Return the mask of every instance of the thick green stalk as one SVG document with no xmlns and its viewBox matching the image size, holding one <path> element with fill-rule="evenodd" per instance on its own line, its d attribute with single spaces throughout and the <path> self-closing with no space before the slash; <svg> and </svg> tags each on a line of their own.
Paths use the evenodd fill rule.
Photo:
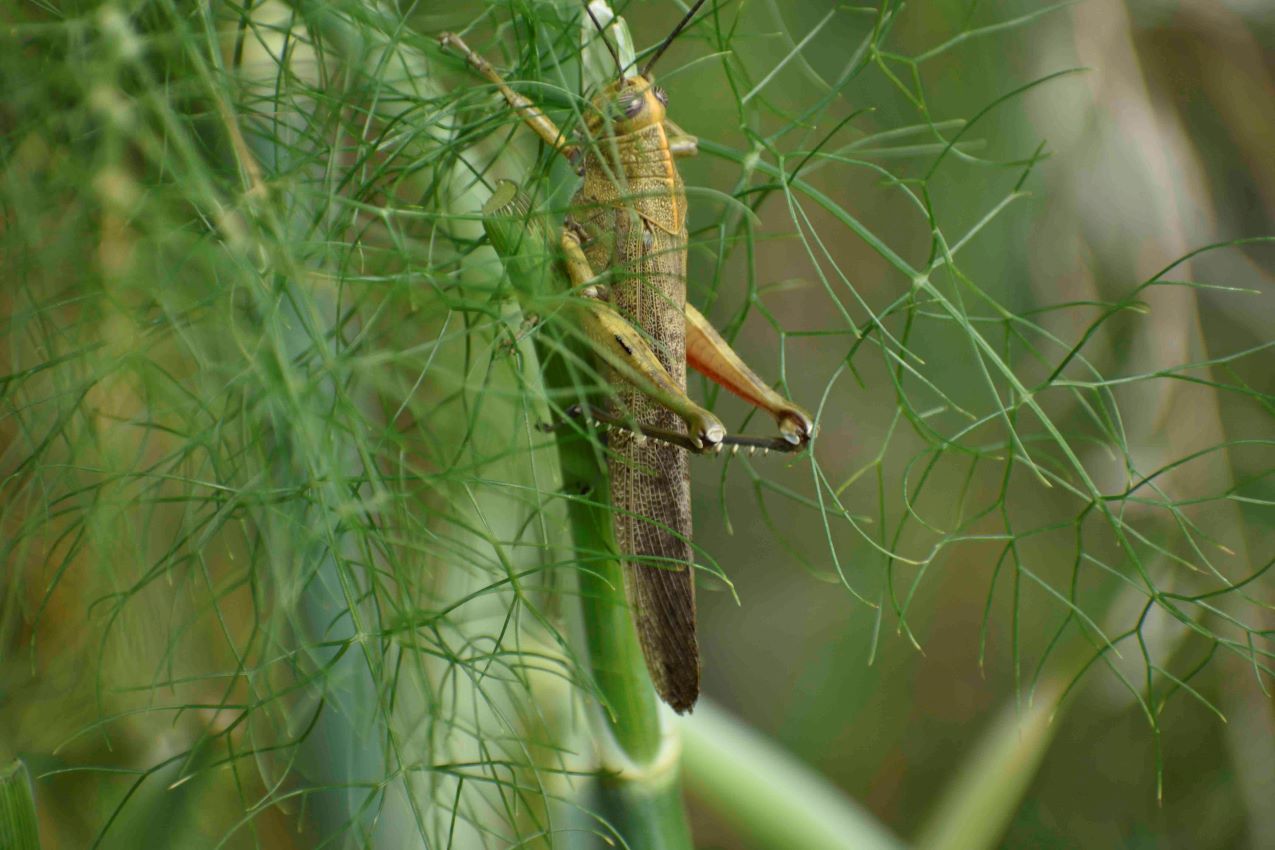
<svg viewBox="0 0 1275 850">
<path fill-rule="evenodd" d="M 555 432 L 574 550 L 580 567 L 578 574 L 582 617 L 590 671 L 602 707 L 597 725 L 601 766 L 607 776 L 599 785 L 605 809 L 629 846 L 637 848 L 692 847 L 681 800 L 676 734 L 661 720 L 661 709 L 649 680 L 624 595 L 623 575 L 613 535 L 604 460 L 597 442 L 568 424 Z M 529 200 L 507 181 L 501 183 L 483 208 L 484 226 L 528 312 L 536 312 L 545 319 L 534 338 L 545 393 L 559 410 L 580 396 L 587 383 L 582 372 L 591 357 L 586 343 L 553 317 L 571 314 L 570 301 L 563 298 L 570 285 L 557 260 L 552 226 L 532 211 Z"/>
<path fill-rule="evenodd" d="M 0 848 L 7 850 L 40 850 L 35 806 L 29 774 L 21 760 L 16 760 L 0 771 Z"/>
<path fill-rule="evenodd" d="M 961 768 L 949 783 L 916 839 L 915 847 L 925 850 L 981 850 L 998 846 L 1033 779 L 1058 727 L 1053 720 L 1065 691 L 1060 680 L 1049 680 L 1036 690 L 1030 703 L 1025 707 L 1009 704 L 982 735 L 972 753 L 964 759 Z"/>
<path fill-rule="evenodd" d="M 696 799 L 731 823 L 734 830 L 757 850 L 901 850 L 905 845 L 872 815 L 815 770 L 702 696 L 693 715 L 678 722 L 683 733 L 685 774 L 688 787 Z"/>
</svg>

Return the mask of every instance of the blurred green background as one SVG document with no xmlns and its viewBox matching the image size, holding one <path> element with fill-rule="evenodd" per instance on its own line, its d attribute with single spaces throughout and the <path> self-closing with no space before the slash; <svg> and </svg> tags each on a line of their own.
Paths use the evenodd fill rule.
<svg viewBox="0 0 1275 850">
<path fill-rule="evenodd" d="M 758 371 L 819 414 L 814 459 L 695 462 L 696 541 L 706 566 L 699 601 L 706 696 L 804 761 L 902 839 L 937 846 L 1275 848 L 1275 717 L 1270 692 L 1275 423 L 1275 244 L 1250 240 L 1275 231 L 1275 8 L 1260 2 L 932 2 L 908 7 L 723 1 L 660 62 L 674 118 L 704 144 L 683 169 L 693 208 L 690 295 Z M 573 559 L 561 549 L 552 452 L 533 425 L 545 416 L 510 339 L 528 332 L 482 239 L 476 213 L 496 176 L 570 182 L 458 60 L 437 50 L 436 34 L 454 29 L 569 122 L 572 93 L 556 63 L 573 52 L 571 3 L 441 4 L 16 3 L 6 9 L 1 78 L 4 345 L 0 349 L 0 552 L 5 553 L 0 757 L 22 757 L 35 780 L 44 847 L 588 847 L 588 711 L 574 654 Z M 688 807 L 698 847 L 768 846 L 688 775 Z M 990 778 L 972 756 L 989 735 L 1007 744 L 1029 784 L 1006 769 L 1003 800 L 984 814 L 963 794 Z M 640 48 L 665 35 L 685 6 L 636 0 L 621 7 Z M 763 434 L 769 425 L 695 377 L 690 387 L 732 426 Z M 964 816 L 989 825 L 987 837 L 947 826 Z"/>
</svg>

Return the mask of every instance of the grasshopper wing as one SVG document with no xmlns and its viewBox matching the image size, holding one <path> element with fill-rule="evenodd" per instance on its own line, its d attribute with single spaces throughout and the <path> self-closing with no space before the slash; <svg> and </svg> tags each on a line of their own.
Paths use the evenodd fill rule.
<svg viewBox="0 0 1275 850">
<path fill-rule="evenodd" d="M 625 560 L 626 595 L 634 612 L 637 633 L 651 678 L 662 698 L 679 713 L 690 710 L 699 694 L 700 664 L 695 621 L 695 603 L 690 540 L 691 526 L 688 457 L 685 450 L 655 441 L 642 441 L 629 432 L 612 432 L 610 471 L 613 504 L 623 508 L 614 515 L 616 539 Z"/>
</svg>

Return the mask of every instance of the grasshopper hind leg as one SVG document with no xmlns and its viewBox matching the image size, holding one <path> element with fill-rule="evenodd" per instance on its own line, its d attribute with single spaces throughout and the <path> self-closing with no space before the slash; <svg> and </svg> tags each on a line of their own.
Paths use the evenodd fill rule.
<svg viewBox="0 0 1275 850">
<path fill-rule="evenodd" d="M 643 336 L 632 324 L 606 302 L 601 295 L 602 288 L 593 283 L 592 269 L 583 253 L 578 236 L 569 230 L 563 230 L 562 244 L 568 275 L 587 297 L 582 300 L 577 315 L 579 322 L 607 363 L 645 397 L 652 399 L 658 407 L 673 412 L 686 426 L 686 435 L 656 424 L 641 428 L 650 436 L 674 443 L 696 453 L 715 450 L 726 436 L 726 430 L 720 419 L 690 399 L 679 381 L 672 376 Z M 624 426 L 624 420 L 614 417 L 612 424 Z"/>
<path fill-rule="evenodd" d="M 803 408 L 780 395 L 753 372 L 702 314 L 688 303 L 685 307 L 687 364 L 708 378 L 756 407 L 770 413 L 776 420 L 780 434 L 772 441 L 745 439 L 735 441 L 740 445 L 764 446 L 782 451 L 799 451 L 805 448 L 816 433 L 816 427 L 810 414 Z"/>
</svg>

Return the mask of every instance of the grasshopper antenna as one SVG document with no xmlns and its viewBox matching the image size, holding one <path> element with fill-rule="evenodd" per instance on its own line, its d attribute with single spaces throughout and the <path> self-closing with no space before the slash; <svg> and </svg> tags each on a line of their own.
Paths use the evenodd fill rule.
<svg viewBox="0 0 1275 850">
<path fill-rule="evenodd" d="M 617 73 L 620 80 L 624 79 L 624 69 L 621 64 L 618 54 L 615 48 L 606 37 L 605 33 L 605 29 L 594 14 L 590 0 L 584 0 L 584 8 L 589 17 L 598 31 L 599 37 L 613 58 L 617 69 Z"/>
<path fill-rule="evenodd" d="M 666 38 L 641 70 L 640 75 L 645 78 L 649 78 L 649 72 L 652 67 L 670 45 L 687 26 L 706 0 L 698 0 L 694 5 Z"/>
</svg>

